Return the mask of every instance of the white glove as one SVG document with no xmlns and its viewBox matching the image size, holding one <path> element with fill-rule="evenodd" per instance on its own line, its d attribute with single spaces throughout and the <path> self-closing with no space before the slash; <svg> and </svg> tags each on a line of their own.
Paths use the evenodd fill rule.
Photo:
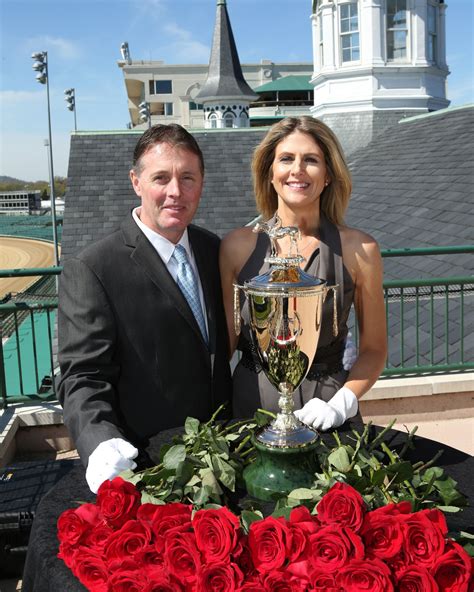
<svg viewBox="0 0 474 592">
<path fill-rule="evenodd" d="M 331 428 L 341 426 L 346 420 L 355 416 L 358 410 L 358 400 L 354 393 L 347 387 L 343 386 L 330 400 L 329 402 L 325 402 L 317 398 L 313 398 L 300 409 L 294 412 L 295 416 L 301 421 L 306 424 L 320 430 L 325 431 Z"/>
<path fill-rule="evenodd" d="M 138 450 L 128 442 L 120 438 L 113 438 L 99 444 L 89 457 L 88 464 L 86 471 L 86 480 L 92 493 L 96 493 L 102 483 L 108 479 L 112 479 L 121 472 L 127 469 L 135 469 L 137 465 L 133 460 L 138 454 Z"/>
<path fill-rule="evenodd" d="M 345 344 L 345 349 L 344 349 L 342 362 L 344 370 L 350 371 L 355 362 L 357 358 L 357 349 L 355 344 L 352 340 L 352 335 L 350 331 L 349 331 L 346 337 Z"/>
</svg>

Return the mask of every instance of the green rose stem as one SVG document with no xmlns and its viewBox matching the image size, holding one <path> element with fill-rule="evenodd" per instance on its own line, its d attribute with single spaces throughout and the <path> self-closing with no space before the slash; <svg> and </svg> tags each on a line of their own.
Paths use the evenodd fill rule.
<svg viewBox="0 0 474 592">
<path fill-rule="evenodd" d="M 386 444 L 384 441 L 381 445 L 382 450 L 386 453 L 390 460 L 392 464 L 399 462 L 399 458 L 397 458 Z M 412 496 L 415 501 L 419 499 L 414 489 L 411 484 L 408 480 L 404 480 L 403 482 L 406 487 Z M 395 480 L 396 476 L 395 474 L 388 486 Z"/>
<path fill-rule="evenodd" d="M 383 438 L 387 432 L 391 429 L 396 422 L 396 418 L 395 418 L 374 438 L 369 446 L 369 450 L 372 451 L 379 443 Z"/>
<path fill-rule="evenodd" d="M 412 448 L 413 439 L 415 434 L 418 429 L 418 426 L 414 426 L 414 427 L 409 433 L 407 437 L 407 439 L 404 445 L 399 454 L 399 457 L 402 459 L 406 453 L 408 449 L 408 448 Z"/>
</svg>

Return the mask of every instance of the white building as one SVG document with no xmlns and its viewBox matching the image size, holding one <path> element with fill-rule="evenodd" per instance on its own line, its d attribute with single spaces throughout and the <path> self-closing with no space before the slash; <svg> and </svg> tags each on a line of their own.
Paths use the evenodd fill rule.
<svg viewBox="0 0 474 592">
<path fill-rule="evenodd" d="M 445 0 L 314 0 L 312 17 L 314 72 L 314 106 L 311 113 L 316 117 L 329 114 L 381 110 L 402 110 L 414 115 L 447 107 L 449 103 L 446 97 L 446 78 L 449 73 L 446 61 L 445 32 Z"/>
<path fill-rule="evenodd" d="M 0 193 L 0 214 L 7 214 L 15 215 L 19 214 L 30 214 L 32 211 L 41 209 L 41 199 L 39 190 L 32 191 L 26 190 L 19 190 L 15 191 L 5 191 Z"/>
</svg>

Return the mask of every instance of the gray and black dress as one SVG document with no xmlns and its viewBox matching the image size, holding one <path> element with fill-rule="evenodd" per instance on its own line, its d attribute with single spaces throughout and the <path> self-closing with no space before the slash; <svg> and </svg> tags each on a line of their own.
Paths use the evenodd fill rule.
<svg viewBox="0 0 474 592">
<path fill-rule="evenodd" d="M 343 264 L 341 242 L 338 228 L 321 214 L 320 233 L 320 245 L 307 260 L 305 272 L 327 281 L 328 285 L 338 284 L 337 296 L 338 336 L 333 335 L 333 291 L 329 291 L 324 304 L 320 337 L 315 357 L 305 380 L 294 394 L 295 409 L 299 409 L 312 398 L 318 397 L 325 401 L 329 400 L 347 379 L 348 372 L 343 369 L 342 360 L 347 332 L 347 321 L 354 297 L 354 285 L 350 274 Z M 242 356 L 233 373 L 233 409 L 234 417 L 252 417 L 255 411 L 260 407 L 274 412 L 278 411 L 278 397 L 275 390 L 261 369 L 251 341 L 249 325 L 249 314 L 248 305 L 241 292 L 242 328 L 238 348 L 242 352 Z M 266 233 L 258 233 L 256 247 L 243 267 L 238 277 L 238 282 L 241 286 L 246 281 L 269 270 L 269 265 L 264 260 L 270 253 L 270 241 Z"/>
</svg>

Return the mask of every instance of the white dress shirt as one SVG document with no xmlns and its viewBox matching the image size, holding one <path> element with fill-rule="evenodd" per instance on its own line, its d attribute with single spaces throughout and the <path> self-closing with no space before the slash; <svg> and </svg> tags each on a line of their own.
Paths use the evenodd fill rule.
<svg viewBox="0 0 474 592">
<path fill-rule="evenodd" d="M 142 222 L 139 217 L 141 208 L 139 207 L 132 209 L 132 217 L 140 229 L 151 243 L 153 247 L 165 264 L 175 283 L 177 278 L 177 262 L 172 256 L 176 245 L 158 233 L 151 229 Z M 198 286 L 200 300 L 207 332 L 209 335 L 206 310 L 204 300 L 204 296 L 200 278 L 194 255 L 190 245 L 187 228 L 183 234 L 178 243 L 184 247 L 191 265 L 195 274 Z"/>
</svg>

